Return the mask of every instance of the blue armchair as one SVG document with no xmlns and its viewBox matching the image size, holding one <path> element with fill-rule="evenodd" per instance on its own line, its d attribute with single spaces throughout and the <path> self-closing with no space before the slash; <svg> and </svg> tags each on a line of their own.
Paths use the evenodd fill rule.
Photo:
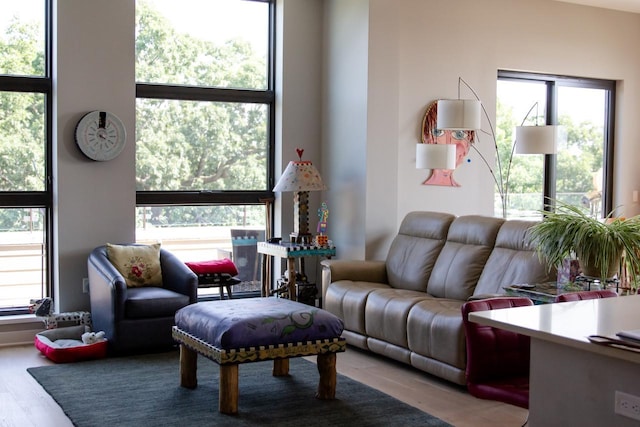
<svg viewBox="0 0 640 427">
<path fill-rule="evenodd" d="M 104 331 L 109 343 L 109 353 L 114 354 L 154 351 L 176 345 L 171 334 L 176 311 L 197 301 L 197 291 L 198 283 L 197 276 L 181 261 L 177 257 L 166 250 L 160 248 L 160 261 L 162 273 L 162 287 L 128 287 L 124 278 L 107 257 L 107 246 L 100 246 L 93 250 L 88 257 L 88 269 L 93 330 Z"/>
</svg>

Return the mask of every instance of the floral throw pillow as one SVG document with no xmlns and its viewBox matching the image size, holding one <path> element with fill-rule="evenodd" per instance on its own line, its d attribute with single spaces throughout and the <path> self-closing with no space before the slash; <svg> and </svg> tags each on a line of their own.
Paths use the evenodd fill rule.
<svg viewBox="0 0 640 427">
<path fill-rule="evenodd" d="M 162 275 L 160 261 L 160 243 L 149 245 L 118 245 L 107 243 L 107 256 L 110 261 L 123 276 L 128 287 L 162 286 Z"/>
</svg>

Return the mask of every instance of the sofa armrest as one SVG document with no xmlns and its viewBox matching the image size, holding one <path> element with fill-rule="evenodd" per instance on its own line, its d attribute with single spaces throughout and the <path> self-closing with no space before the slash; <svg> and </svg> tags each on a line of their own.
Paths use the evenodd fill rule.
<svg viewBox="0 0 640 427">
<path fill-rule="evenodd" d="M 321 260 L 322 270 L 322 297 L 324 298 L 329 285 L 334 282 L 344 280 L 361 281 L 387 284 L 386 261 L 366 260 Z"/>
</svg>

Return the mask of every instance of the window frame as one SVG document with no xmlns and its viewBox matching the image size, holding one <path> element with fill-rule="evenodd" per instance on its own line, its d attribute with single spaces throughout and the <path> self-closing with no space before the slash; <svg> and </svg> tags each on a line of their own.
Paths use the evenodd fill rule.
<svg viewBox="0 0 640 427">
<path fill-rule="evenodd" d="M 209 87 L 136 82 L 136 98 L 188 101 L 254 103 L 266 105 L 268 110 L 267 173 L 267 188 L 262 191 L 227 190 L 219 191 L 136 191 L 136 207 L 153 206 L 206 205 L 221 205 L 264 204 L 263 200 L 273 198 L 274 194 L 272 190 L 275 182 L 275 70 L 275 0 L 248 0 L 256 2 L 269 4 L 269 35 L 267 61 L 267 88 L 263 90 Z"/>
<path fill-rule="evenodd" d="M 45 210 L 43 229 L 44 237 L 46 274 L 43 274 L 43 296 L 55 298 L 53 294 L 54 284 L 54 242 L 55 238 L 53 224 L 54 217 L 53 200 L 53 82 L 52 46 L 53 40 L 52 0 L 43 0 L 44 5 L 45 67 L 45 76 L 0 75 L 0 91 L 7 92 L 36 93 L 44 95 L 45 103 L 45 178 L 43 191 L 0 191 L 0 208 L 41 208 Z M 23 307 L 0 307 L 0 316 L 16 315 L 29 313 L 27 304 Z"/>
<path fill-rule="evenodd" d="M 557 125 L 557 90 L 558 86 L 571 87 L 576 87 L 588 89 L 601 89 L 606 91 L 604 128 L 603 133 L 604 140 L 603 155 L 603 187 L 604 191 L 602 209 L 602 214 L 606 215 L 613 211 L 613 178 L 615 137 L 615 113 L 616 81 L 600 79 L 575 77 L 559 75 L 524 72 L 505 70 L 498 70 L 497 80 L 544 83 L 546 87 L 546 95 L 547 103 L 545 115 L 547 125 Z M 556 198 L 556 176 L 557 154 L 545 154 L 544 159 L 544 169 L 543 200 L 547 201 L 541 209 L 549 211 L 554 209 L 553 202 Z"/>
</svg>

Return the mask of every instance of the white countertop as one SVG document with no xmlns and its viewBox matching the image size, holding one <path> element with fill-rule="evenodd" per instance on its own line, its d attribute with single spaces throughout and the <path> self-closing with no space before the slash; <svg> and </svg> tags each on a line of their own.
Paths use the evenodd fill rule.
<svg viewBox="0 0 640 427">
<path fill-rule="evenodd" d="M 640 353 L 592 343 L 588 339 L 588 335 L 599 335 L 615 337 L 616 333 L 623 330 L 629 330 L 640 329 L 640 295 L 539 305 L 469 313 L 469 320 L 476 323 L 496 327 L 530 336 L 536 339 L 540 339 L 638 363 L 640 364 Z"/>
</svg>

